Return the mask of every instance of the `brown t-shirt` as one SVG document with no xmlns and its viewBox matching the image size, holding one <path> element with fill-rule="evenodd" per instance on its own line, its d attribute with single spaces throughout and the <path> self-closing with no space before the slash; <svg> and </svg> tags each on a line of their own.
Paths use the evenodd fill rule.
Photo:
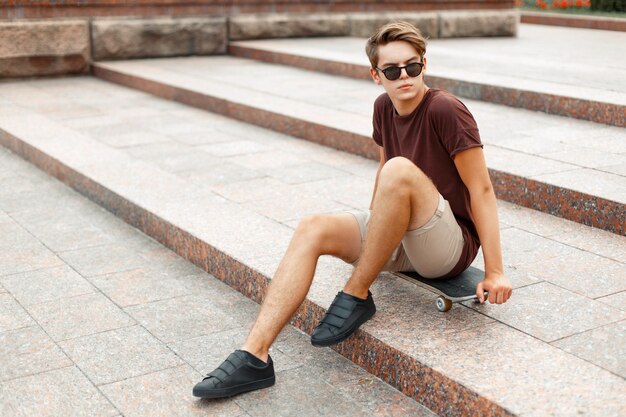
<svg viewBox="0 0 626 417">
<path fill-rule="evenodd" d="M 459 152 L 470 148 L 482 146 L 477 125 L 472 115 L 462 102 L 450 93 L 439 89 L 429 89 L 420 104 L 411 114 L 404 116 L 398 115 L 388 95 L 384 93 L 377 98 L 374 105 L 373 128 L 373 138 L 376 143 L 384 148 L 386 159 L 401 156 L 411 160 L 431 179 L 441 194 L 449 203 L 457 221 L 461 228 L 465 243 L 461 257 L 457 264 L 447 276 L 457 275 L 467 268 L 475 258 L 480 245 L 479 237 L 472 219 L 469 192 L 460 177 L 453 160 L 454 156 Z"/>
</svg>

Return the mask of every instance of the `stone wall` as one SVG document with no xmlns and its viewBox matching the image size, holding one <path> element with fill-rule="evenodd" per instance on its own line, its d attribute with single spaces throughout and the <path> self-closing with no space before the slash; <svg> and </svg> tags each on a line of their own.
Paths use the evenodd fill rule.
<svg viewBox="0 0 626 417">
<path fill-rule="evenodd" d="M 50 21 L 28 22 L 23 21 L 11 22 L 0 22 L 0 77 L 10 77 L 72 73 L 82 73 L 88 71 L 90 60 L 89 22 L 85 20 L 66 20 L 62 21 Z"/>
<path fill-rule="evenodd" d="M 55 17 L 137 16 L 182 16 L 215 15 L 228 16 L 244 13 L 320 13 L 334 12 L 401 11 L 445 10 L 468 9 L 501 9 L 513 8 L 515 0 L 344 0 L 171 0 L 37 0 L 14 0 L 0 4 L 0 19 L 48 18 Z"/>
<path fill-rule="evenodd" d="M 356 13 L 299 13 L 243 14 L 227 17 L 165 17 L 123 18 L 101 17 L 70 20 L 57 19 L 35 20 L 0 20 L 0 77 L 11 77 L 79 73 L 88 71 L 91 60 L 106 60 L 176 56 L 221 54 L 226 53 L 229 40 L 293 37 L 336 36 L 368 37 L 377 27 L 391 20 L 403 19 L 414 23 L 428 38 L 475 36 L 515 36 L 519 19 L 517 10 L 504 10 Z"/>
</svg>

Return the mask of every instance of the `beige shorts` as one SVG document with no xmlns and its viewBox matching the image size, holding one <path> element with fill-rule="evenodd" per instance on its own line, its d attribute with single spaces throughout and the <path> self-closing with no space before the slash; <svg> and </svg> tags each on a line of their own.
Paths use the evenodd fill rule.
<svg viewBox="0 0 626 417">
<path fill-rule="evenodd" d="M 402 271 L 415 271 L 424 277 L 433 278 L 444 276 L 455 267 L 461 256 L 464 244 L 461 228 L 456 221 L 448 202 L 440 194 L 438 207 L 434 215 L 428 222 L 418 229 L 407 231 L 398 247 L 394 250 L 390 258 L 383 267 L 383 271 L 397 272 Z M 362 242 L 366 240 L 367 228 L 371 213 L 367 211 L 351 211 L 350 214 L 354 215 L 359 225 Z M 351 264 L 356 265 L 359 259 Z"/>
</svg>

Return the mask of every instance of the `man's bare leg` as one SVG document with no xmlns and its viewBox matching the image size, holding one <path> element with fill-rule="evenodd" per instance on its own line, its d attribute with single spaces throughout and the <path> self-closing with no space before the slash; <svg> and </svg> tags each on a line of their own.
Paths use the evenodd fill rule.
<svg viewBox="0 0 626 417">
<path fill-rule="evenodd" d="M 359 262 L 352 275 L 344 287 L 344 292 L 362 299 L 367 298 L 369 288 L 403 237 L 407 230 L 416 229 L 428 222 L 437 209 L 439 195 L 438 191 L 430 179 L 416 166 L 410 160 L 403 158 L 393 158 L 384 165 L 379 177 L 378 188 L 373 202 L 372 213 L 368 228 L 367 236 Z"/>
<path fill-rule="evenodd" d="M 268 353 L 270 346 L 304 300 L 310 288 L 319 256 L 327 254 L 336 256 L 348 262 L 353 261 L 358 257 L 361 249 L 361 236 L 357 222 L 351 214 L 343 213 L 342 214 L 313 216 L 305 219 L 300 223 L 278 268 L 270 283 L 266 296 L 258 316 L 242 348 L 264 361 L 268 361 Z"/>
</svg>

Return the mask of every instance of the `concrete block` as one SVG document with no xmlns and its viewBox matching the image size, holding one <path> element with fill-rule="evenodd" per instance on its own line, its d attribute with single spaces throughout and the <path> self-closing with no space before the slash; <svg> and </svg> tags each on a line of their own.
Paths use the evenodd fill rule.
<svg viewBox="0 0 626 417">
<path fill-rule="evenodd" d="M 36 76 L 72 73 L 85 73 L 89 68 L 90 57 L 89 34 L 89 28 L 86 20 L 64 20 L 62 21 L 10 21 L 0 22 L 0 77 L 13 77 Z"/>
<path fill-rule="evenodd" d="M 437 12 L 407 13 L 391 12 L 389 13 L 363 13 L 351 14 L 349 18 L 350 26 L 350 31 L 349 35 L 355 37 L 365 37 L 369 38 L 379 27 L 387 23 L 398 20 L 406 21 L 414 25 L 421 31 L 424 36 L 435 39 L 438 35 L 438 30 L 439 22 Z"/>
<path fill-rule="evenodd" d="M 229 21 L 229 34 L 230 40 L 238 40 L 268 38 L 307 37 L 318 36 L 345 36 L 349 34 L 348 15 L 340 14 L 279 14 L 255 14 L 232 16 Z"/>
<path fill-rule="evenodd" d="M 92 22 L 92 39 L 94 60 L 107 60 L 137 58 L 191 55 L 204 55 L 226 53 L 226 18 L 160 18 L 158 19 L 99 19 Z"/>
<path fill-rule="evenodd" d="M 444 38 L 473 37 L 506 36 L 516 36 L 519 19 L 519 13 L 515 10 L 492 11 L 486 10 L 484 11 L 465 11 L 443 12 L 439 12 L 439 37 Z"/>
</svg>

